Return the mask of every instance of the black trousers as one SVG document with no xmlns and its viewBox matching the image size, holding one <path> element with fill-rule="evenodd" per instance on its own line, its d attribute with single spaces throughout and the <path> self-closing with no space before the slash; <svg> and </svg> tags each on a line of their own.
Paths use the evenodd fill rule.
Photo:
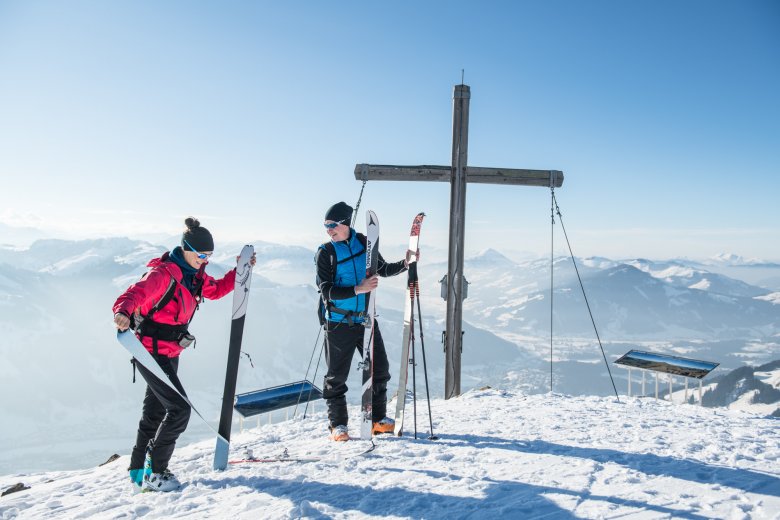
<svg viewBox="0 0 780 520">
<path fill-rule="evenodd" d="M 351 327 L 346 323 L 327 322 L 326 364 L 328 368 L 324 379 L 323 396 L 328 406 L 328 417 L 331 426 L 348 425 L 348 415 L 346 397 L 347 387 L 346 382 L 351 368 L 353 355 L 356 350 L 362 355 L 365 326 L 358 324 Z M 374 326 L 373 378 L 372 399 L 372 418 L 375 423 L 386 416 L 387 396 L 387 384 L 390 379 L 389 364 L 385 348 L 377 322 Z"/>
<path fill-rule="evenodd" d="M 151 445 L 152 471 L 159 474 L 167 468 L 178 438 L 186 429 L 191 413 L 191 407 L 167 385 L 161 381 L 140 363 L 135 363 L 136 368 L 146 382 L 147 386 L 143 404 L 142 415 L 139 425 L 136 442 L 131 454 L 130 469 L 143 469 L 147 446 Z M 182 394 L 186 395 L 177 375 L 179 359 L 158 355 L 154 357 L 174 385 Z"/>
</svg>

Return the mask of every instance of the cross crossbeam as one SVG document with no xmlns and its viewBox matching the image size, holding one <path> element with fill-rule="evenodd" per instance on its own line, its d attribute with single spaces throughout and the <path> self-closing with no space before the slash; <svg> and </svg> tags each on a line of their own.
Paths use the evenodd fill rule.
<svg viewBox="0 0 780 520">
<path fill-rule="evenodd" d="M 466 181 L 470 183 L 520 185 L 530 186 L 550 187 L 552 182 L 553 187 L 561 187 L 563 182 L 563 172 L 556 170 L 541 170 L 475 167 L 467 166 L 466 171 Z M 427 165 L 405 166 L 357 164 L 354 172 L 356 180 L 403 181 L 417 181 L 452 182 L 452 167 Z"/>
<path fill-rule="evenodd" d="M 553 188 L 563 186 L 563 171 L 476 167 L 467 166 L 468 130 L 470 86 L 461 84 L 454 87 L 453 102 L 453 133 L 452 166 L 427 165 L 411 166 L 357 164 L 354 171 L 356 180 L 414 181 L 450 182 L 451 186 L 446 327 L 445 336 L 445 400 L 461 394 L 462 313 L 463 264 L 464 260 L 465 196 L 466 183 L 497 184 L 548 187 Z"/>
</svg>

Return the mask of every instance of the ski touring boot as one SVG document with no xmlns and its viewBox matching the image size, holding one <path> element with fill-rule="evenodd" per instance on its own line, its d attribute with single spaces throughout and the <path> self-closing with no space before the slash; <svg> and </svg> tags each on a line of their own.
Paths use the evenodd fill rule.
<svg viewBox="0 0 780 520">
<path fill-rule="evenodd" d="M 152 440 L 147 448 L 142 477 L 141 492 L 170 492 L 178 489 L 182 486 L 179 481 L 167 468 L 159 473 L 154 473 L 152 469 L 152 458 L 151 453 L 153 445 Z M 131 479 L 133 474 L 131 469 Z"/>
<path fill-rule="evenodd" d="M 168 492 L 178 490 L 181 486 L 181 484 L 174 474 L 167 469 L 160 473 L 152 473 L 151 475 L 145 476 L 142 487 L 142 491 L 147 492 Z"/>
<path fill-rule="evenodd" d="M 330 439 L 333 441 L 337 441 L 342 442 L 350 440 L 348 429 L 346 425 L 339 425 L 337 426 L 330 426 Z"/>
<path fill-rule="evenodd" d="M 372 429 L 372 435 L 382 434 L 387 433 L 394 433 L 395 422 L 393 418 L 385 417 L 378 422 L 373 422 Z"/>
</svg>

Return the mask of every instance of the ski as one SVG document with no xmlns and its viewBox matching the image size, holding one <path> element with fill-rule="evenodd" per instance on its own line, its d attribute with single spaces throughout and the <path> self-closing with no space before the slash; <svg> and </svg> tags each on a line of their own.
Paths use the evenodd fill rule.
<svg viewBox="0 0 780 520">
<path fill-rule="evenodd" d="M 414 300 L 418 287 L 417 264 L 417 253 L 422 222 L 425 214 L 421 212 L 414 217 L 410 233 L 408 251 L 409 258 L 408 263 L 408 280 L 405 299 L 403 332 L 401 345 L 402 347 L 398 389 L 396 397 L 396 405 L 394 435 L 399 436 L 403 434 L 404 419 L 408 374 L 410 359 L 410 348 L 414 333 Z"/>
<path fill-rule="evenodd" d="M 169 378 L 151 354 L 147 350 L 131 329 L 124 331 L 117 331 L 117 339 L 133 357 L 139 363 L 149 370 L 152 374 L 178 394 L 192 409 L 203 421 L 206 425 L 220 437 L 220 433 L 214 429 L 192 403 L 186 395 L 176 388 Z"/>
<path fill-rule="evenodd" d="M 360 439 L 371 439 L 372 435 L 373 362 L 373 331 L 375 315 L 375 289 L 367 294 L 367 304 L 365 322 L 365 328 L 362 353 L 362 398 Z M 374 276 L 378 269 L 379 224 L 375 213 L 369 210 L 366 214 L 366 277 Z"/>
<path fill-rule="evenodd" d="M 229 460 L 227 464 L 234 465 L 240 464 L 259 463 L 289 462 L 303 463 L 308 462 L 320 462 L 322 458 L 308 458 L 286 457 L 276 457 L 274 458 L 253 458 L 233 460 Z"/>
<path fill-rule="evenodd" d="M 373 451 L 377 446 L 372 440 L 370 446 L 366 449 L 350 454 L 334 457 L 330 455 L 326 456 L 291 455 L 285 447 L 283 453 L 277 456 L 273 456 L 258 458 L 253 456 L 251 450 L 247 450 L 246 458 L 243 459 L 231 460 L 228 463 L 232 465 L 240 464 L 261 463 L 288 462 L 304 463 L 309 462 L 315 462 L 338 461 L 349 459 L 365 455 Z"/>
<path fill-rule="evenodd" d="M 213 466 L 215 470 L 223 470 L 227 467 L 229 450 L 229 442 L 232 423 L 232 416 L 243 332 L 251 281 L 252 268 L 251 259 L 254 254 L 254 248 L 250 245 L 245 245 L 242 250 L 237 263 L 233 303 L 232 319 L 229 344 L 227 365 L 218 433 Z"/>
</svg>

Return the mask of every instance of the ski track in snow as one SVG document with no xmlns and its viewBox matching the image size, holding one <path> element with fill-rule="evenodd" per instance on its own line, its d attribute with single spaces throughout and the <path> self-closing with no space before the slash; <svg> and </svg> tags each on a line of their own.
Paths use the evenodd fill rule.
<svg viewBox="0 0 780 520">
<path fill-rule="evenodd" d="M 367 440 L 338 444 L 327 441 L 325 415 L 251 429 L 234 435 L 230 459 L 242 458 L 247 446 L 256 457 L 275 456 L 287 448 L 291 456 L 324 456 L 324 461 L 303 463 L 287 462 L 232 465 L 224 472 L 212 471 L 214 439 L 177 448 L 170 467 L 185 484 L 179 492 L 133 494 L 127 475 L 128 456 L 101 467 L 87 470 L 0 476 L 0 490 L 21 482 L 32 488 L 0 498 L 0 518 L 229 518 L 314 519 L 391 518 L 459 519 L 464 518 L 591 518 L 780 519 L 780 429 L 778 420 L 738 411 L 672 404 L 651 399 L 533 395 L 484 388 L 450 400 L 433 402 L 434 427 L 441 440 L 427 440 L 428 419 L 424 401 L 418 401 L 419 440 L 412 439 L 412 404 L 407 409 L 407 435 L 377 437 L 375 452 L 351 457 L 368 445 Z M 360 422 L 352 420 L 351 431 L 357 436 Z M 357 417 L 358 407 L 352 407 L 352 418 Z"/>
</svg>

